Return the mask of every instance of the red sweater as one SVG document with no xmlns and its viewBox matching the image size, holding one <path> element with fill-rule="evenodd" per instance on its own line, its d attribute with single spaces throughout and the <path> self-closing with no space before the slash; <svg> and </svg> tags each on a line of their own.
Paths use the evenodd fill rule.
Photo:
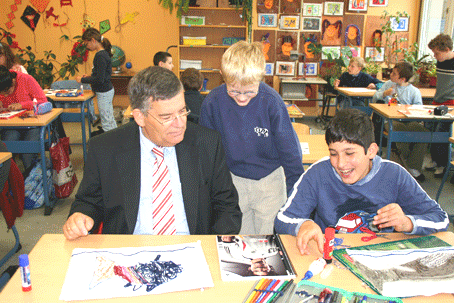
<svg viewBox="0 0 454 303">
<path fill-rule="evenodd" d="M 0 95 L 0 102 L 2 102 L 4 108 L 8 107 L 8 105 L 15 103 L 20 103 L 23 109 L 29 110 L 33 110 L 33 99 L 36 98 L 39 104 L 43 103 L 48 101 L 45 94 L 35 79 L 30 75 L 17 72 L 16 85 L 13 93 L 7 96 Z"/>
</svg>

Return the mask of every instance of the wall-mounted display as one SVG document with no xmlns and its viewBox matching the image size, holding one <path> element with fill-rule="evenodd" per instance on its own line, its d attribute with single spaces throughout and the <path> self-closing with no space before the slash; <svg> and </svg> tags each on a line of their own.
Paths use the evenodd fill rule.
<svg viewBox="0 0 454 303">
<path fill-rule="evenodd" d="M 384 7 L 388 6 L 388 0 L 370 0 L 369 5 L 370 6 L 379 6 Z"/>
<path fill-rule="evenodd" d="M 298 74 L 300 75 L 304 75 L 303 65 L 304 67 L 305 65 L 306 75 L 307 76 L 317 76 L 318 72 L 318 62 L 305 62 L 307 63 L 300 62 L 299 65 L 298 70 Z"/>
<path fill-rule="evenodd" d="M 322 22 L 321 39 L 321 45 L 341 45 L 343 33 L 342 29 L 343 27 L 342 17 L 325 17 Z"/>
<path fill-rule="evenodd" d="M 378 62 L 383 62 L 384 60 L 384 47 L 380 47 L 380 51 L 375 47 L 366 47 L 365 50 L 365 58 L 371 58 L 371 60 Z"/>
<path fill-rule="evenodd" d="M 288 30 L 299 30 L 299 25 L 300 17 L 295 15 L 282 15 L 280 18 L 280 24 L 279 28 L 281 29 Z"/>
<path fill-rule="evenodd" d="M 257 13 L 270 13 L 277 14 L 278 12 L 278 7 L 279 1 L 277 0 L 257 0 Z"/>
<path fill-rule="evenodd" d="M 265 76 L 273 76 L 274 74 L 274 63 L 266 63 L 265 66 Z"/>
<path fill-rule="evenodd" d="M 367 11 L 367 0 L 349 0 L 348 10 L 351 11 Z"/>
<path fill-rule="evenodd" d="M 342 2 L 325 2 L 324 5 L 324 10 L 323 14 L 325 15 L 342 16 L 344 13 L 344 3 Z"/>
<path fill-rule="evenodd" d="M 277 23 L 278 15 L 276 14 L 271 14 L 259 13 L 258 16 L 258 27 L 277 27 Z"/>
<path fill-rule="evenodd" d="M 325 46 L 323 47 L 322 48 L 322 60 L 328 60 L 328 56 L 331 55 L 331 59 L 335 59 L 340 57 L 340 46 Z"/>
<path fill-rule="evenodd" d="M 317 32 L 321 31 L 321 18 L 313 17 L 302 17 L 302 31 L 306 31 Z"/>
<path fill-rule="evenodd" d="M 304 16 L 321 17 L 322 15 L 323 7 L 321 3 L 303 3 L 303 10 L 302 15 Z"/>
<path fill-rule="evenodd" d="M 277 61 L 276 64 L 276 75 L 287 76 L 295 76 L 295 62 L 291 62 Z"/>
<path fill-rule="evenodd" d="M 390 19 L 391 23 L 391 26 L 394 31 L 408 31 L 409 19 L 408 17 L 400 17 L 398 23 L 396 18 L 392 18 Z"/>
</svg>

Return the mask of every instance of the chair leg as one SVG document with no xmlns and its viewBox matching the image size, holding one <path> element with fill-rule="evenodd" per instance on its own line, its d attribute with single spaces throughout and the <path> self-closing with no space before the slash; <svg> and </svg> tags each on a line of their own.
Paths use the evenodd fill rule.
<svg viewBox="0 0 454 303">
<path fill-rule="evenodd" d="M 436 197 L 436 201 L 438 202 L 439 197 L 441 194 L 444 184 L 448 177 L 451 167 L 451 163 L 449 162 L 446 169 L 445 173 L 443 177 L 439 188 Z"/>
</svg>

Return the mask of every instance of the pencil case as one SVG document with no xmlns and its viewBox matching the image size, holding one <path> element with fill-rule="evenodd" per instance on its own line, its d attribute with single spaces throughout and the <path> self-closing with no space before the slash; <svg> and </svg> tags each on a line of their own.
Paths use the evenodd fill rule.
<svg viewBox="0 0 454 303">
<path fill-rule="evenodd" d="M 45 102 L 38 105 L 37 108 L 36 114 L 39 115 L 44 114 L 52 110 L 53 107 L 51 102 Z"/>
<path fill-rule="evenodd" d="M 58 97 L 76 97 L 80 95 L 80 93 L 78 92 L 70 92 L 66 93 L 56 93 L 55 96 Z"/>
<path fill-rule="evenodd" d="M 324 302 L 337 303 L 355 303 L 359 302 L 376 303 L 403 303 L 400 298 L 382 296 L 377 294 L 373 294 L 356 292 L 350 292 L 343 289 L 321 284 L 306 280 L 302 280 L 287 291 L 280 299 L 275 302 L 280 303 L 299 303 L 306 302 L 308 303 L 319 302 L 320 295 L 325 296 Z"/>
</svg>

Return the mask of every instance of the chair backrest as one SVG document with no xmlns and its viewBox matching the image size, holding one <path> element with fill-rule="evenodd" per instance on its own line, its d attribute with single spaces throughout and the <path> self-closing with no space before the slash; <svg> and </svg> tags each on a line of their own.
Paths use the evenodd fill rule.
<svg viewBox="0 0 454 303">
<path fill-rule="evenodd" d="M 59 80 L 61 81 L 57 81 L 51 84 L 51 89 L 80 89 L 80 87 L 81 83 L 80 83 L 75 80 Z M 85 84 L 85 83 L 81 85 L 83 85 L 83 89 L 86 90 L 91 90 L 91 88 L 90 84 Z"/>
<path fill-rule="evenodd" d="M 298 137 L 300 138 L 300 136 L 305 135 L 309 135 L 311 134 L 311 130 L 309 126 L 301 123 L 293 122 L 292 121 L 292 125 Z"/>
</svg>

